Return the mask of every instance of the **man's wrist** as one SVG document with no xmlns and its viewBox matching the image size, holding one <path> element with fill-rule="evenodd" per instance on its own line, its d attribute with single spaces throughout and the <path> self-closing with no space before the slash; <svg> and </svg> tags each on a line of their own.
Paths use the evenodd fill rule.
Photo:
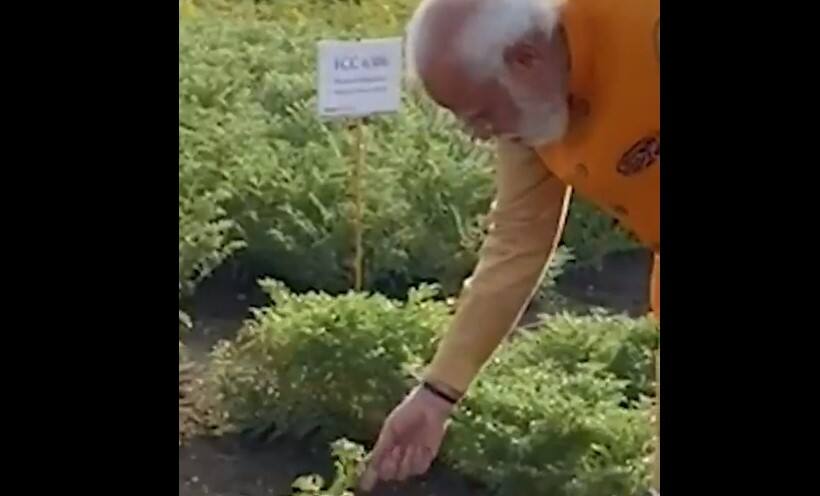
<svg viewBox="0 0 820 496">
<path fill-rule="evenodd" d="M 429 390 L 431 393 L 441 397 L 446 401 L 455 404 L 461 401 L 464 395 L 464 392 L 452 386 L 447 382 L 438 378 L 434 377 L 429 374 L 426 374 L 418 379 L 421 386 L 422 387 Z"/>
<path fill-rule="evenodd" d="M 443 419 L 448 418 L 456 410 L 456 405 L 436 394 L 422 384 L 425 384 L 421 382 L 415 387 L 413 396 L 421 400 L 424 405 L 426 405 L 430 412 Z"/>
<path fill-rule="evenodd" d="M 452 406 L 456 406 L 463 395 L 453 389 L 445 384 L 435 382 L 427 379 L 423 379 L 420 384 L 420 387 Z"/>
</svg>

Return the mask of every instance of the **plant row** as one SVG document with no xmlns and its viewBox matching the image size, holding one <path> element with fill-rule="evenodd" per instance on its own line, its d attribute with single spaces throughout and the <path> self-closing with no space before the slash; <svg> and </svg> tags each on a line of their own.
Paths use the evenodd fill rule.
<svg viewBox="0 0 820 496">
<path fill-rule="evenodd" d="M 501 495 L 537 494 L 591 496 L 639 494 L 645 487 L 646 462 L 651 446 L 650 401 L 652 390 L 652 351 L 657 345 L 657 330 L 649 320 L 594 314 L 582 317 L 566 315 L 548 316 L 538 327 L 512 335 L 482 373 L 455 415 L 440 456 L 450 467 L 487 485 Z M 404 397 L 433 351 L 450 318 L 452 307 L 434 300 L 435 288 L 423 287 L 412 290 L 404 302 L 377 295 L 350 293 L 334 296 L 323 293 L 294 294 L 278 281 L 264 283 L 273 304 L 258 310 L 233 342 L 223 342 L 214 352 L 208 379 L 230 428 L 273 437 L 284 434 L 299 436 L 317 432 L 327 440 L 343 436 L 363 442 L 373 441 L 386 414 Z"/>
</svg>

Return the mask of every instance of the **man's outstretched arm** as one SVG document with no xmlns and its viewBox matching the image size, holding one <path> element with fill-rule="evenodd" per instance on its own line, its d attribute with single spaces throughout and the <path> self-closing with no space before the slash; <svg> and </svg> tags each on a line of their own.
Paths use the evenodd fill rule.
<svg viewBox="0 0 820 496">
<path fill-rule="evenodd" d="M 549 172 L 532 149 L 505 141 L 499 141 L 496 168 L 496 200 L 490 215 L 490 229 L 481 250 L 479 261 L 471 278 L 465 283 L 451 328 L 446 333 L 425 375 L 427 380 L 446 390 L 452 388 L 457 393 L 464 392 L 504 338 L 516 324 L 537 289 L 562 233 L 571 189 Z"/>
<path fill-rule="evenodd" d="M 361 488 L 368 491 L 380 480 L 402 480 L 411 475 L 424 473 L 429 467 L 439 450 L 446 430 L 446 425 L 458 396 L 464 392 L 502 340 L 519 318 L 538 285 L 563 228 L 570 190 L 543 166 L 533 151 L 504 141 L 500 145 L 496 170 L 497 197 L 491 216 L 491 229 L 481 251 L 480 259 L 472 278 L 465 285 L 453 324 L 443 339 L 425 377 L 434 388 L 417 387 L 390 413 L 383 425 L 361 480 Z"/>
</svg>

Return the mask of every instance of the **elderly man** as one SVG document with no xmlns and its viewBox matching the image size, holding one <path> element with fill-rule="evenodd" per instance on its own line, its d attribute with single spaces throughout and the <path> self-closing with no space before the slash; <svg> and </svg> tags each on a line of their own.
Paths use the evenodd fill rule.
<svg viewBox="0 0 820 496">
<path fill-rule="evenodd" d="M 477 374 L 517 321 L 534 293 L 560 237 L 572 188 L 614 216 L 656 254 L 652 282 L 652 304 L 655 317 L 660 315 L 659 286 L 660 237 L 659 233 L 660 133 L 659 110 L 659 0 L 424 0 L 410 21 L 407 34 L 408 69 L 437 104 L 450 110 L 476 137 L 497 139 L 496 194 L 489 233 L 472 277 L 466 283 L 453 321 L 422 381 L 387 418 L 361 484 L 367 490 L 380 480 L 400 480 L 426 471 L 439 450 L 450 414 Z M 659 490 L 659 456 L 656 456 L 653 485 Z"/>
</svg>

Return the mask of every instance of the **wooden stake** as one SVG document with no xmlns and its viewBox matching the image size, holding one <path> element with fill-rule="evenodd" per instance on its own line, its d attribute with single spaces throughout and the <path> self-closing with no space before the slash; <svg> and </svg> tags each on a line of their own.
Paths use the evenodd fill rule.
<svg viewBox="0 0 820 496">
<path fill-rule="evenodd" d="M 354 217 L 355 254 L 354 267 L 354 287 L 356 291 L 361 291 L 363 286 L 363 224 L 364 204 L 362 190 L 362 177 L 364 166 L 365 153 L 364 136 L 364 127 L 362 119 L 357 119 L 355 124 L 354 137 L 356 159 L 354 163 L 353 172 Z"/>
</svg>

